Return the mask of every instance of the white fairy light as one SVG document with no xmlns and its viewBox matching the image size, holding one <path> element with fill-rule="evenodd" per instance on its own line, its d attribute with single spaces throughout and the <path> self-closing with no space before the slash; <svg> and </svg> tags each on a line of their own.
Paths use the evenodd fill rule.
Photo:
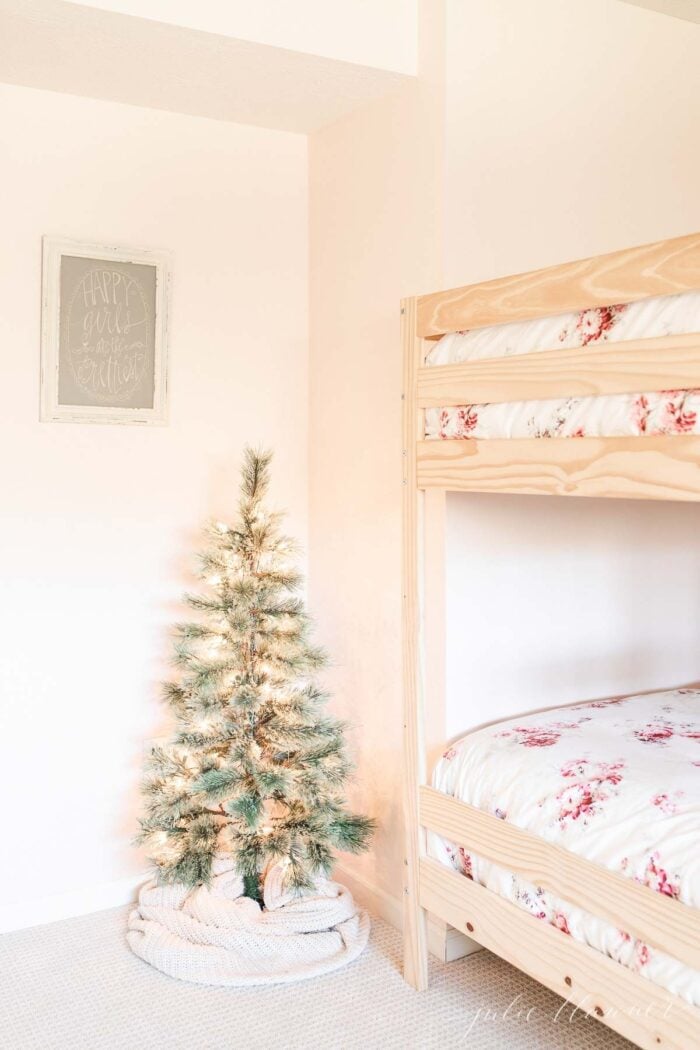
<svg viewBox="0 0 700 1050">
<path fill-rule="evenodd" d="M 318 809 L 318 825 L 312 836 L 321 846 L 333 837 L 326 824 L 333 821 L 341 803 L 339 786 L 343 783 L 342 753 L 316 769 L 309 766 L 301 746 L 297 751 L 285 749 L 283 730 L 287 725 L 291 737 L 307 727 L 312 735 L 318 722 L 320 733 L 326 723 L 311 703 L 317 690 L 312 666 L 306 671 L 305 611 L 302 598 L 291 600 L 287 589 L 298 577 L 290 546 L 278 536 L 276 519 L 259 510 L 267 481 L 267 459 L 247 452 L 240 515 L 228 525 L 212 517 L 208 523 L 208 545 L 199 562 L 197 574 L 202 595 L 190 601 L 196 615 L 181 630 L 176 651 L 182 675 L 168 691 L 176 725 L 171 741 L 151 760 L 145 827 L 160 830 L 151 854 L 163 877 L 197 883 L 197 860 L 214 845 L 196 840 L 197 818 L 204 811 L 203 828 L 215 841 L 215 852 L 229 856 L 237 863 L 254 841 L 268 868 L 280 862 L 292 889 L 314 872 L 313 853 L 295 855 L 294 834 L 285 832 L 288 811 Z M 242 790 L 245 803 L 253 780 L 266 782 L 255 831 L 242 835 L 235 802 Z M 224 786 L 231 775 L 236 786 L 221 792 L 221 807 L 205 789 L 209 775 Z M 329 721 L 327 733 L 342 752 L 342 728 Z M 301 689 L 310 686 L 309 703 Z M 195 819 L 192 834 L 184 834 Z"/>
</svg>

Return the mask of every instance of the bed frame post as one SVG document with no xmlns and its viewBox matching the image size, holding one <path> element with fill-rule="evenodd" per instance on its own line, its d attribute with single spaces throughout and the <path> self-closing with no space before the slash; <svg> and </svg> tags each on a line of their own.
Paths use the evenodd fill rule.
<svg viewBox="0 0 700 1050">
<path fill-rule="evenodd" d="M 422 412 L 417 409 L 416 378 L 422 347 L 416 333 L 416 298 L 401 301 L 403 365 L 403 596 L 404 787 L 405 852 L 404 857 L 403 903 L 404 977 L 417 990 L 427 989 L 428 975 L 426 913 L 420 904 L 419 877 L 420 858 L 424 853 L 425 834 L 419 823 L 419 787 L 425 780 L 425 751 L 423 733 L 422 631 L 421 626 L 422 585 L 421 532 L 424 494 L 418 489 L 416 481 L 416 443 L 420 436 Z"/>
</svg>

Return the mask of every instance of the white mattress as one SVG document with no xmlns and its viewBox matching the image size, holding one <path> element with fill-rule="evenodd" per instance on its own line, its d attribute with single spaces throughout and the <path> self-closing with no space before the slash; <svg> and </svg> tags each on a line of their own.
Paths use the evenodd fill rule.
<svg viewBox="0 0 700 1050">
<path fill-rule="evenodd" d="M 433 778 L 434 787 L 566 849 L 696 908 L 700 907 L 700 690 L 686 689 L 579 705 L 503 722 L 468 735 L 449 747 L 436 767 Z M 428 853 L 558 929 L 604 953 L 689 1002 L 700 1006 L 700 973 L 606 923 L 472 853 L 429 832 Z"/>
<path fill-rule="evenodd" d="M 641 436 L 659 434 L 700 433 L 700 390 L 629 394 L 426 409 L 426 438 L 458 438 L 592 437 Z M 700 332 L 700 292 L 695 291 L 523 322 L 513 323 L 446 335 L 435 344 L 425 363 L 430 366 L 525 354 L 550 349 L 566 349 L 652 337 Z"/>
</svg>

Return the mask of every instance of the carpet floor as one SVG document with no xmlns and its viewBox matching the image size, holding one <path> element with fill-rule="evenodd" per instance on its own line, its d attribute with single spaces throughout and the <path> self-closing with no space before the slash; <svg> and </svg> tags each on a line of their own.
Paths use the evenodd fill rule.
<svg viewBox="0 0 700 1050">
<path fill-rule="evenodd" d="M 374 923 L 370 945 L 361 958 L 345 970 L 291 986 L 244 990 L 202 987 L 179 982 L 160 974 L 131 953 L 124 939 L 127 909 L 120 908 L 0 936 L 0 1046 L 5 1050 L 332 1050 L 535 1050 L 629 1050 L 631 1045 L 594 1020 L 563 1006 L 563 1001 L 485 950 L 448 965 L 432 964 L 430 990 L 415 993 L 403 982 L 400 971 L 401 940 L 396 931 L 378 919 Z"/>
</svg>

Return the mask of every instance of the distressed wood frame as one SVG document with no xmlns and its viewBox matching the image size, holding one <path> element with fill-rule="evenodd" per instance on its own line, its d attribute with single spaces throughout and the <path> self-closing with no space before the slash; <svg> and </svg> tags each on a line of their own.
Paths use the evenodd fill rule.
<svg viewBox="0 0 700 1050">
<path fill-rule="evenodd" d="M 45 236 L 42 241 L 42 292 L 40 400 L 40 421 L 47 422 L 100 423 L 150 425 L 165 425 L 168 421 L 168 319 L 170 303 L 170 257 L 168 252 L 88 243 Z M 58 381 L 60 326 L 60 270 L 62 256 L 94 258 L 108 262 L 135 263 L 154 267 L 156 272 L 154 336 L 154 387 L 153 408 L 135 408 L 95 405 L 63 405 L 58 402 Z"/>
<path fill-rule="evenodd" d="M 548 349 L 519 358 L 493 359 L 458 365 L 423 367 L 432 340 L 444 333 L 700 289 L 700 233 L 479 285 L 403 300 L 401 316 L 404 360 L 403 471 L 404 539 L 403 550 L 404 798 L 406 841 L 404 869 L 404 975 L 417 990 L 427 987 L 427 914 L 468 935 L 472 943 L 487 947 L 641 1047 L 688 1049 L 700 1044 L 700 1011 L 598 952 L 543 923 L 496 894 L 429 859 L 425 852 L 425 830 L 433 830 L 618 926 L 694 968 L 700 968 L 700 913 L 427 786 L 425 757 L 435 755 L 437 731 L 429 716 L 445 705 L 430 675 L 442 676 L 434 656 L 439 588 L 434 581 L 428 539 L 443 511 L 426 515 L 426 507 L 449 491 L 513 492 L 700 501 L 700 436 L 613 438 L 425 441 L 424 409 L 433 406 L 700 387 L 700 334 L 639 340 L 573 351 Z"/>
</svg>

